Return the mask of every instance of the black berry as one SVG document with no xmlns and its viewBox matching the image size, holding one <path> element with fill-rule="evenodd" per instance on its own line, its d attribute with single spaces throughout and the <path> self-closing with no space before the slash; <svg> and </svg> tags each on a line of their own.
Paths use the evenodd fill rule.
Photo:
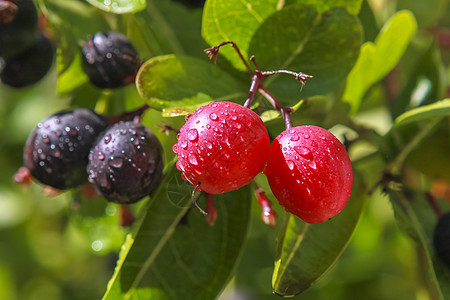
<svg viewBox="0 0 450 300">
<path fill-rule="evenodd" d="M 433 245 L 435 249 L 437 255 L 446 266 L 450 267 L 450 211 L 441 217 L 438 221 L 434 231 L 433 240 Z"/>
<path fill-rule="evenodd" d="M 0 56 L 7 60 L 13 57 L 21 54 L 35 43 L 36 39 L 39 35 L 38 18 L 37 11 L 32 0 L 18 0 L 11 4 L 4 4 L 4 10 L 13 6 L 13 5 L 17 7 L 17 11 L 13 19 L 6 22 L 0 22 Z M 4 11 L 5 15 L 10 13 Z"/>
<path fill-rule="evenodd" d="M 88 162 L 88 158 L 89 152 L 93 144 L 97 139 L 99 134 L 107 128 L 107 121 L 101 116 L 87 109 L 78 109 L 71 111 L 62 111 L 51 116 L 38 124 L 28 138 L 24 151 L 24 164 L 34 178 L 43 183 L 54 188 L 62 190 L 75 187 L 87 182 L 86 166 Z"/>
<path fill-rule="evenodd" d="M 93 38 L 89 38 L 82 49 L 83 65 L 83 69 L 88 76 L 92 84 L 103 89 L 111 89 L 121 87 L 133 82 L 140 64 L 137 51 L 132 44 L 124 35 L 113 32 L 95 34 Z"/>
<path fill-rule="evenodd" d="M 162 176 L 163 164 L 163 152 L 162 147 L 158 139 L 149 129 L 142 125 L 129 120 L 128 122 L 120 122 L 111 127 L 90 151 L 89 160 L 87 171 L 89 175 L 89 180 L 95 184 L 97 191 L 109 201 L 124 204 L 129 204 L 137 201 L 152 193 L 158 186 Z"/>
<path fill-rule="evenodd" d="M 0 77 L 3 83 L 12 87 L 19 88 L 31 85 L 36 83 L 44 77 L 48 72 L 52 65 L 55 54 L 55 49 L 51 41 L 45 35 L 40 35 L 34 44 L 24 52 L 21 54 L 5 61 L 5 66 L 1 72 Z"/>
</svg>

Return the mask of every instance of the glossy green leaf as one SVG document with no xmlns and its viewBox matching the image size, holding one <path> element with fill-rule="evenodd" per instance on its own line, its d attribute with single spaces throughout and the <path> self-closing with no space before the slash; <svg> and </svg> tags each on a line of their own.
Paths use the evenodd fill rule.
<svg viewBox="0 0 450 300">
<path fill-rule="evenodd" d="M 118 14 L 129 13 L 133 13 L 138 12 L 146 8 L 146 0 L 87 0 L 90 4 L 98 8 L 107 12 Z"/>
<path fill-rule="evenodd" d="M 395 119 L 394 126 L 401 126 L 413 122 L 419 121 L 421 120 L 435 117 L 450 116 L 450 99 L 445 99 L 434 103 L 409 110 L 401 115 Z"/>
<path fill-rule="evenodd" d="M 247 52 L 250 41 L 257 28 L 263 23 L 265 19 L 278 9 L 280 10 L 284 1 L 276 0 L 267 0 L 263 1 L 257 0 L 248 0 L 244 1 L 238 0 L 209 0 L 205 3 L 202 24 L 202 35 L 208 44 L 215 46 L 225 41 L 234 41 L 240 49 L 243 55 L 246 59 L 253 54 Z M 237 69 L 243 70 L 244 66 L 234 50 L 229 47 L 224 47 L 219 53 L 225 56 L 233 65 Z"/>
<path fill-rule="evenodd" d="M 242 249 L 246 236 L 249 220 L 251 204 L 250 187 L 245 187 L 237 191 L 214 196 L 214 202 L 218 212 L 218 217 L 214 226 L 210 226 L 203 215 L 196 208 L 190 210 L 192 186 L 185 183 L 180 177 L 181 173 L 171 166 L 160 187 L 145 209 L 145 215 L 133 234 L 123 246 L 115 273 L 109 284 L 104 300 L 121 299 L 215 299 L 229 279 Z M 199 205 L 204 205 L 202 200 Z"/>
<path fill-rule="evenodd" d="M 412 13 L 408 11 L 399 11 L 388 20 L 376 38 L 375 43 L 367 42 L 363 44 L 356 64 L 351 71 L 348 77 L 343 99 L 351 105 L 352 113 L 356 113 L 366 92 L 371 86 L 389 73 L 395 66 L 403 55 L 417 29 L 417 25 L 414 17 Z"/>
<path fill-rule="evenodd" d="M 331 9 L 331 8 L 340 7 L 345 7 L 349 13 L 353 14 L 354 15 L 358 14 L 360 9 L 361 9 L 362 0 L 331 0 L 326 1 L 320 0 L 297 0 L 298 3 L 315 6 L 318 11 L 321 12 L 325 12 Z"/>
<path fill-rule="evenodd" d="M 355 174 L 353 190 L 350 200 L 342 212 L 329 221 L 319 224 L 308 224 L 293 215 L 287 214 L 285 220 L 285 227 L 280 234 L 278 243 L 278 253 L 276 259 L 272 282 L 274 293 L 283 296 L 294 296 L 306 290 L 329 271 L 346 248 L 351 238 L 365 205 L 366 199 L 366 187 L 361 181 L 361 177 Z"/>
<path fill-rule="evenodd" d="M 168 110 L 167 114 L 172 115 L 182 115 L 193 111 L 197 107 L 211 101 L 224 100 L 244 101 L 246 96 L 246 87 L 225 71 L 220 68 L 212 62 L 202 60 L 197 58 L 185 56 L 166 55 L 153 58 L 143 64 L 137 76 L 136 83 L 139 92 L 143 99 L 145 99 L 149 105 L 157 109 Z"/>
<path fill-rule="evenodd" d="M 88 36 L 99 32 L 111 30 L 103 14 L 89 4 L 78 1 L 76 1 L 43 0 L 44 5 L 43 10 L 51 25 L 59 34 L 64 36 L 65 39 L 69 39 L 77 43 L 83 43 Z"/>
<path fill-rule="evenodd" d="M 261 70 L 273 70 L 286 69 L 305 73 L 315 77 L 308 79 L 304 88 L 293 76 L 283 75 L 266 79 L 266 86 L 281 103 L 293 105 L 303 98 L 327 93 L 338 86 L 345 78 L 355 63 L 362 40 L 362 29 L 357 17 L 351 15 L 344 9 L 334 9 L 327 14 L 321 16 L 312 6 L 289 6 L 270 16 L 258 29 L 252 39 L 249 51 L 255 58 Z"/>
</svg>

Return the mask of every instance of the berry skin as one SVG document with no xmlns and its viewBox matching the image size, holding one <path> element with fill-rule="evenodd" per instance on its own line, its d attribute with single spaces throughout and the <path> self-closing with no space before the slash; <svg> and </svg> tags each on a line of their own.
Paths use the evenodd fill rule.
<svg viewBox="0 0 450 300">
<path fill-rule="evenodd" d="M 107 128 L 107 122 L 103 117 L 87 109 L 77 109 L 72 111 L 63 111 L 55 114 L 43 121 L 39 123 L 29 136 L 24 149 L 24 164 L 34 178 L 43 183 L 54 188 L 62 190 L 79 186 L 87 182 L 88 177 L 85 170 L 88 161 L 88 157 L 91 146 L 96 140 L 99 134 Z"/>
<path fill-rule="evenodd" d="M 163 162 L 163 149 L 158 139 L 149 129 L 142 125 L 131 121 L 117 123 L 107 130 L 90 151 L 87 169 L 89 176 L 89 181 L 93 183 L 99 193 L 109 201 L 124 204 L 130 204 L 136 202 L 152 193 L 158 186 L 161 180 L 164 163 Z"/>
<path fill-rule="evenodd" d="M 10 22 L 0 22 L 0 55 L 3 59 L 7 60 L 22 53 L 34 44 L 39 35 L 38 18 L 38 14 L 36 9 L 32 0 L 20 0 L 14 1 L 13 5 L 17 7 L 17 13 Z M 12 4 L 7 5 L 12 7 Z"/>
<path fill-rule="evenodd" d="M 435 228 L 433 236 L 433 244 L 436 254 L 446 266 L 450 268 L 450 211 L 441 216 Z"/>
<path fill-rule="evenodd" d="M 82 49 L 82 61 L 83 69 L 88 76 L 92 84 L 102 89 L 112 89 L 122 87 L 135 81 L 136 74 L 140 66 L 140 62 L 138 58 L 138 54 L 136 50 L 129 40 L 123 34 L 113 32 L 95 34 L 93 38 L 89 38 Z"/>
<path fill-rule="evenodd" d="M 194 114 L 190 116 L 178 135 L 178 143 L 174 145 L 173 150 L 179 156 L 176 165 L 179 170 L 183 172 L 182 177 L 196 187 L 200 183 L 199 189 L 211 194 L 219 194 L 234 190 L 248 184 L 258 173 L 262 172 L 265 165 L 270 142 L 267 130 L 259 116 L 251 110 L 235 103 L 229 102 L 214 102 L 196 110 Z"/>
<path fill-rule="evenodd" d="M 5 61 L 5 66 L 0 75 L 2 83 L 15 88 L 19 88 L 31 85 L 36 83 L 44 77 L 48 72 L 52 65 L 55 54 L 55 49 L 51 41 L 43 35 L 40 35 L 35 44 L 30 47 L 23 53 L 10 59 Z"/>
<path fill-rule="evenodd" d="M 352 166 L 348 155 L 344 147 L 336 137 L 325 129 L 315 126 L 299 126 L 288 129 L 280 134 L 273 142 L 269 151 L 265 173 L 272 191 L 279 202 L 287 211 L 297 216 L 307 223 L 315 224 L 326 221 L 340 212 L 346 204 L 351 194 L 353 179 Z"/>
</svg>

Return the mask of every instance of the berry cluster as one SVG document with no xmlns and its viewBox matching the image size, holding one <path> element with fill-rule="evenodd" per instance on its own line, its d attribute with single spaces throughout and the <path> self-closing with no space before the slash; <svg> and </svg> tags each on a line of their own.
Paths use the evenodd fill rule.
<svg viewBox="0 0 450 300">
<path fill-rule="evenodd" d="M 157 187 L 162 176 L 163 164 L 163 151 L 160 142 L 150 130 L 138 122 L 142 109 L 138 110 L 133 113 L 124 114 L 118 119 L 124 119 L 116 123 L 117 117 L 106 117 L 86 109 L 76 109 L 71 111 L 63 111 L 55 114 L 39 123 L 29 136 L 24 151 L 24 166 L 35 179 L 51 187 L 61 190 L 78 187 L 90 181 L 95 186 L 98 193 L 110 201 L 125 204 L 133 203 L 152 193 Z"/>
<path fill-rule="evenodd" d="M 3 83 L 9 86 L 17 88 L 28 86 L 36 83 L 46 75 L 52 65 L 55 54 L 54 46 L 48 37 L 40 31 L 38 24 L 38 14 L 32 0 L 19 0 L 15 1 L 1 0 L 0 3 L 0 78 Z"/>
<path fill-rule="evenodd" d="M 330 132 L 317 126 L 292 126 L 289 116 L 290 110 L 280 105 L 262 85 L 261 78 L 277 73 L 286 73 L 294 75 L 303 85 L 308 75 L 284 70 L 267 72 L 261 72 L 252 57 L 256 70 L 248 97 L 244 105 L 228 102 L 214 102 L 197 109 L 194 114 L 187 116 L 187 120 L 177 137 L 179 141 L 172 147 L 178 158 L 176 165 L 181 172 L 183 178 L 200 190 L 210 194 L 218 194 L 234 190 L 248 184 L 259 173 L 264 171 L 274 195 L 285 209 L 308 223 L 321 223 L 338 214 L 345 206 L 350 196 L 353 182 L 352 166 L 346 150 L 341 142 Z M 270 143 L 268 132 L 259 116 L 249 108 L 256 91 L 260 91 L 284 117 L 287 129 L 276 137 L 274 141 Z M 231 43 L 238 52 L 239 50 L 233 42 L 227 42 L 207 50 L 211 58 L 217 55 L 219 47 Z"/>
</svg>

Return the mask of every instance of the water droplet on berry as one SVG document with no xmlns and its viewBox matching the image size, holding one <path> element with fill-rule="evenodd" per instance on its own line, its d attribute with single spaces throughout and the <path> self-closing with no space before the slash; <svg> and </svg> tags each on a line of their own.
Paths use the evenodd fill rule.
<svg viewBox="0 0 450 300">
<path fill-rule="evenodd" d="M 178 153 L 178 144 L 177 143 L 173 145 L 172 150 L 174 153 Z"/>
<path fill-rule="evenodd" d="M 105 135 L 104 139 L 104 143 L 107 144 L 111 141 L 111 136 L 112 135 L 109 134 Z"/>
<path fill-rule="evenodd" d="M 212 113 L 209 115 L 209 118 L 213 121 L 217 121 L 219 119 L 217 115 L 218 114 Z"/>
<path fill-rule="evenodd" d="M 46 144 L 49 144 L 50 143 L 50 139 L 47 135 L 43 135 L 42 137 L 42 141 Z"/>
<path fill-rule="evenodd" d="M 110 157 L 112 158 L 108 161 L 108 165 L 111 167 L 116 168 L 121 168 L 123 166 L 123 162 L 124 162 L 123 158 L 119 157 Z"/>
<path fill-rule="evenodd" d="M 189 163 L 193 165 L 198 165 L 197 156 L 196 158 L 195 154 L 191 153 L 190 155 L 189 153 L 188 159 Z"/>
<path fill-rule="evenodd" d="M 306 147 L 302 146 L 294 146 L 294 150 L 301 156 L 306 159 L 311 160 L 313 159 L 313 155 L 310 149 Z"/>
<path fill-rule="evenodd" d="M 290 170 L 294 170 L 295 169 L 295 165 L 293 161 L 289 160 L 286 161 L 288 167 Z"/>
<path fill-rule="evenodd" d="M 180 143 L 181 148 L 186 149 L 188 146 L 188 142 L 186 140 L 182 140 Z"/>
<path fill-rule="evenodd" d="M 210 151 L 213 147 L 212 143 L 208 142 L 206 144 L 206 148 L 210 149 Z"/>
<path fill-rule="evenodd" d="M 193 142 L 197 140 L 198 138 L 198 133 L 197 129 L 194 128 L 189 130 L 187 136 L 189 140 Z"/>
<path fill-rule="evenodd" d="M 289 139 L 292 141 L 298 141 L 300 139 L 298 135 L 294 135 Z"/>
<path fill-rule="evenodd" d="M 310 167 L 314 169 L 317 169 L 317 166 L 315 162 L 314 161 L 310 161 L 309 164 Z"/>
<path fill-rule="evenodd" d="M 304 138 L 307 139 L 309 139 L 310 135 L 309 137 L 309 134 L 304 134 Z"/>
<path fill-rule="evenodd" d="M 99 152 L 98 155 L 98 159 L 102 160 L 102 162 L 105 158 L 105 155 L 101 152 Z"/>
</svg>

